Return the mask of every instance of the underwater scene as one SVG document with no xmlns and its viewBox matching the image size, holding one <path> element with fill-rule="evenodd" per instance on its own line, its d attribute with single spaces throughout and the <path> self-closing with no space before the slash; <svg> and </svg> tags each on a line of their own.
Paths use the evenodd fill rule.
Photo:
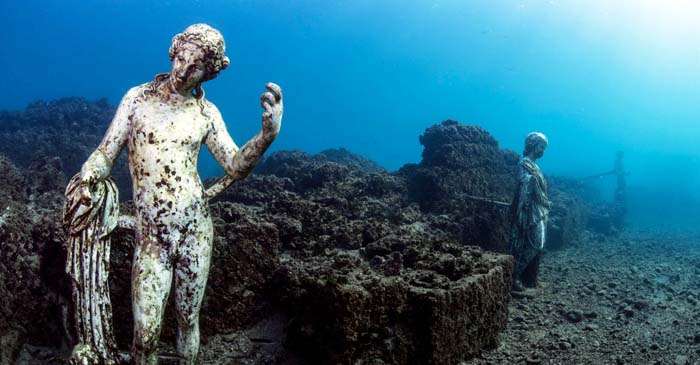
<svg viewBox="0 0 700 365">
<path fill-rule="evenodd" d="M 0 2 L 0 65 L 4 95 L 0 100 L 0 365 L 233 364 L 346 364 L 350 365 L 409 364 L 700 364 L 700 2 L 689 0 L 474 0 L 290 1 L 274 0 L 48 1 Z"/>
</svg>

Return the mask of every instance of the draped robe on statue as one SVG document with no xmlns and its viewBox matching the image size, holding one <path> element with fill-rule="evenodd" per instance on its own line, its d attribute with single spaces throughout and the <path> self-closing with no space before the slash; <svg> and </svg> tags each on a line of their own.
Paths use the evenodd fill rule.
<svg viewBox="0 0 700 365">
<path fill-rule="evenodd" d="M 546 182 L 537 164 L 528 157 L 524 157 L 520 162 L 519 184 L 514 197 L 511 207 L 512 232 L 511 243 L 511 253 L 515 259 L 515 265 L 513 274 L 514 280 L 520 280 L 526 270 L 535 270 L 534 278 L 522 278 L 531 283 L 531 287 L 536 279 L 537 268 L 532 266 L 538 265 L 540 255 L 545 245 L 547 220 L 551 203 L 547 197 L 547 187 Z"/>
<path fill-rule="evenodd" d="M 119 201 L 117 188 L 113 178 L 108 178 L 95 184 L 91 189 L 92 201 L 88 207 L 81 202 L 80 185 L 80 174 L 76 174 L 69 183 L 66 192 L 66 204 L 64 210 L 64 223 L 68 230 L 69 240 L 66 270 L 73 280 L 73 296 L 77 336 L 77 343 L 71 357 L 71 364 L 117 364 L 119 358 L 112 328 L 112 314 L 108 283 L 110 248 L 110 234 L 115 228 L 119 220 Z"/>
</svg>

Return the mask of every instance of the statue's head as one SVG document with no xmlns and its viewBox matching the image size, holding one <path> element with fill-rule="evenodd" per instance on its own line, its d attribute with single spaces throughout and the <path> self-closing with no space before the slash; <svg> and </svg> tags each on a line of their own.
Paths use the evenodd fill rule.
<svg viewBox="0 0 700 365">
<path fill-rule="evenodd" d="M 537 132 L 533 132 L 528 134 L 525 140 L 525 146 L 524 150 L 523 155 L 532 159 L 537 159 L 543 156 L 543 155 L 548 143 L 548 139 L 544 134 Z"/>
<path fill-rule="evenodd" d="M 219 72 L 228 67 L 230 62 L 228 57 L 224 55 L 225 51 L 225 43 L 222 34 L 217 30 L 206 24 L 195 24 L 188 27 L 181 33 L 174 36 L 169 50 L 169 55 L 174 67 L 178 57 L 190 57 L 184 62 L 197 62 L 202 68 L 203 76 L 201 82 L 210 80 L 218 76 Z"/>
</svg>

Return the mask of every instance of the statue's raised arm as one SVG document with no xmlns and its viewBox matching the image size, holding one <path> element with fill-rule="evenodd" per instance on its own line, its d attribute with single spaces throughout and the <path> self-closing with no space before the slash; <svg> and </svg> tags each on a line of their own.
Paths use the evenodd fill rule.
<svg viewBox="0 0 700 365">
<path fill-rule="evenodd" d="M 217 161 L 225 170 L 226 176 L 206 190 L 206 196 L 210 199 L 219 194 L 235 181 L 243 179 L 248 175 L 277 136 L 280 131 L 283 113 L 283 100 L 281 88 L 276 84 L 271 82 L 266 85 L 267 91 L 261 95 L 261 105 L 264 110 L 262 114 L 262 129 L 240 149 L 236 146 L 226 129 L 225 125 L 216 107 L 210 104 L 214 112 L 212 125 L 212 129 L 205 140 L 205 144 Z"/>
</svg>

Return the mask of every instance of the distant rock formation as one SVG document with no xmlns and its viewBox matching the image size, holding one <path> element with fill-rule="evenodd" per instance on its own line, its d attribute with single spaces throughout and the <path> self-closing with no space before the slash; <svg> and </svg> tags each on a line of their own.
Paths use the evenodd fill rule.
<svg viewBox="0 0 700 365">
<path fill-rule="evenodd" d="M 329 161 L 347 165 L 353 165 L 366 172 L 383 172 L 386 170 L 375 162 L 366 158 L 351 152 L 344 148 L 339 148 L 337 149 L 329 149 L 319 152 L 319 155 L 323 156 Z"/>
</svg>

